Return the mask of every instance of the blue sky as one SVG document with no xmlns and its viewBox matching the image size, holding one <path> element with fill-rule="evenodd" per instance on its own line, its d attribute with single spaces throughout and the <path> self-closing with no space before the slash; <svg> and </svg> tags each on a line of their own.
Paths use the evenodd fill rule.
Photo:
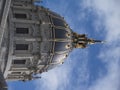
<svg viewBox="0 0 120 90">
<path fill-rule="evenodd" d="M 107 41 L 105 44 L 95 45 L 89 46 L 88 48 L 84 49 L 75 49 L 71 52 L 69 56 L 63 65 L 47 72 L 42 74 L 42 79 L 37 80 L 28 82 L 19 82 L 21 81 L 13 82 L 8 82 L 9 90 L 62 90 L 120 90 L 120 29 L 120 5 L 120 1 L 118 0 L 66 0 L 43 0 L 43 1 L 42 5 L 58 13 L 62 16 L 63 16 L 70 26 L 75 32 L 88 34 L 88 37 L 90 37 Z"/>
</svg>

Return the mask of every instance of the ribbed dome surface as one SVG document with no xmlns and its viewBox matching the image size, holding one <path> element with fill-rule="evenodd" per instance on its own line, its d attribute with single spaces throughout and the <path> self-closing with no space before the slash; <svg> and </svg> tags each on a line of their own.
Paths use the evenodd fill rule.
<svg viewBox="0 0 120 90">
<path fill-rule="evenodd" d="M 40 58 L 44 61 L 47 61 L 44 63 L 48 64 L 46 66 L 47 71 L 49 69 L 51 69 L 58 65 L 63 63 L 65 59 L 68 55 L 71 50 L 72 46 L 71 44 L 72 36 L 72 32 L 68 25 L 65 21 L 64 18 L 54 12 L 51 11 L 44 8 L 43 9 L 44 12 L 45 10 L 46 18 L 48 18 L 48 21 L 43 21 L 42 19 L 41 34 L 42 41 L 41 44 L 41 54 L 42 58 Z"/>
</svg>

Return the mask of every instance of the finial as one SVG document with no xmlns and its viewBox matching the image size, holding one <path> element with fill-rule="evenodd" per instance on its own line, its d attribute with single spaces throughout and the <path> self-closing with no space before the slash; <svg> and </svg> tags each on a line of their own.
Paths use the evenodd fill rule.
<svg viewBox="0 0 120 90">
<path fill-rule="evenodd" d="M 37 77 L 33 77 L 33 79 L 40 79 L 42 77 L 40 76 L 35 76 Z"/>
<path fill-rule="evenodd" d="M 108 41 L 101 41 L 101 43 L 106 43 Z"/>
<path fill-rule="evenodd" d="M 87 35 L 85 34 L 78 34 L 74 32 L 73 33 L 73 38 L 72 36 L 73 40 L 72 39 L 73 43 L 73 47 L 76 48 L 86 48 L 88 44 L 93 44 L 100 43 L 104 43 L 106 41 L 96 40 L 88 38 L 87 39 Z"/>
<path fill-rule="evenodd" d="M 103 43 L 104 43 L 104 41 L 91 39 L 87 39 L 87 43 L 90 44 Z"/>
</svg>

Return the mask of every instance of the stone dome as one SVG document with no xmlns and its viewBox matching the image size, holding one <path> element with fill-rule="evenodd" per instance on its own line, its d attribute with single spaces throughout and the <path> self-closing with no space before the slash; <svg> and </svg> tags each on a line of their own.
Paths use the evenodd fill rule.
<svg viewBox="0 0 120 90">
<path fill-rule="evenodd" d="M 8 80 L 29 80 L 34 79 L 33 75 L 48 71 L 49 70 L 59 65 L 63 64 L 68 55 L 72 48 L 72 38 L 73 33 L 72 31 L 66 22 L 63 17 L 62 17 L 58 14 L 48 9 L 41 6 L 36 6 L 32 5 L 32 7 L 28 5 L 29 6 L 26 6 L 26 2 L 22 2 L 14 1 L 10 9 L 8 21 L 8 30 L 6 30 L 6 42 L 5 40 L 7 47 L 6 45 L 5 53 L 3 57 L 6 61 L 7 62 L 4 62 L 2 70 L 3 70 L 5 79 Z"/>
<path fill-rule="evenodd" d="M 72 48 L 71 39 L 72 41 L 72 32 L 70 28 L 66 22 L 63 17 L 62 17 L 56 13 L 47 9 L 43 8 L 40 8 L 46 16 L 45 18 L 47 18 L 46 20 L 44 19 L 42 20 L 41 29 L 40 27 L 41 31 L 41 42 L 40 46 L 41 48 L 40 52 L 41 50 L 41 54 L 42 58 L 41 56 L 42 61 L 46 61 L 46 65 L 47 64 L 45 69 L 48 70 L 53 68 L 60 64 L 62 64 L 68 55 Z"/>
</svg>

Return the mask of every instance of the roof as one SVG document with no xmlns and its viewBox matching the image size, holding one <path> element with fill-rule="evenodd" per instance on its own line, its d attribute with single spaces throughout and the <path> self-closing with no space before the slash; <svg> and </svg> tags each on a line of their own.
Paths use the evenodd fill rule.
<svg viewBox="0 0 120 90">
<path fill-rule="evenodd" d="M 48 22 L 44 21 L 44 19 L 41 21 L 44 22 L 41 26 L 41 35 L 42 41 L 40 45 L 41 45 L 41 49 L 40 52 L 41 50 L 42 61 L 46 61 L 43 63 L 46 63 L 46 68 L 43 68 L 48 70 L 53 68 L 59 65 L 64 63 L 64 61 L 68 55 L 72 48 L 72 42 L 71 44 L 72 38 L 72 31 L 66 22 L 63 17 L 62 17 L 58 14 L 54 12 L 44 8 L 42 8 L 44 13 L 47 13 L 46 18 L 50 19 L 49 20 Z"/>
</svg>

